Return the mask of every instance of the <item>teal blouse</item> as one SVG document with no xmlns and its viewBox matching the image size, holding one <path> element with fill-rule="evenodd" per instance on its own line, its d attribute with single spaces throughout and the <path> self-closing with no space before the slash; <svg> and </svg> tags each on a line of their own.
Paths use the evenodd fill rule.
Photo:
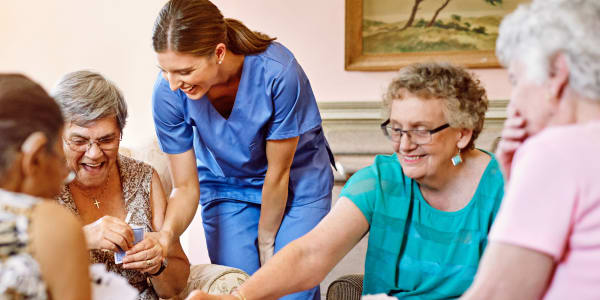
<svg viewBox="0 0 600 300">
<path fill-rule="evenodd" d="M 367 254 L 366 258 L 363 294 L 373 294 L 384 293 L 402 299 L 444 299 L 460 297 L 472 283 L 479 262 L 487 243 L 487 235 L 491 227 L 503 197 L 504 183 L 498 163 L 491 153 L 485 152 L 492 157 L 483 174 L 473 198 L 463 209 L 455 212 L 446 212 L 431 207 L 422 196 L 417 182 L 405 176 L 396 155 L 377 155 L 374 164 L 359 171 L 351 177 L 341 192 L 341 196 L 349 198 L 361 211 L 370 225 Z"/>
</svg>

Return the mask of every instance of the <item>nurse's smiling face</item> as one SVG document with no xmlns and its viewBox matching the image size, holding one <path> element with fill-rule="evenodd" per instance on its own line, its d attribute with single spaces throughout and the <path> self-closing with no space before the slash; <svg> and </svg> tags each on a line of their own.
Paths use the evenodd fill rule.
<svg viewBox="0 0 600 300">
<path fill-rule="evenodd" d="M 181 89 L 190 99 L 197 100 L 202 98 L 211 88 L 211 87 L 220 83 L 219 61 L 217 55 L 198 56 L 166 50 L 168 51 L 157 53 L 158 62 L 164 78 L 169 82 L 170 88 L 174 91 Z"/>
</svg>

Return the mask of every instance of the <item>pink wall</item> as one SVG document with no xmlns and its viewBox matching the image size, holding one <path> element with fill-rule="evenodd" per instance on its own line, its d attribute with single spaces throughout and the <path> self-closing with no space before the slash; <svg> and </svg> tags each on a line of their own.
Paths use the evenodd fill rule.
<svg viewBox="0 0 600 300">
<path fill-rule="evenodd" d="M 349 72 L 344 70 L 344 44 L 345 0 L 316 0 L 294 1 L 268 0 L 253 1 L 235 0 L 215 0 L 214 2 L 222 11 L 225 16 L 239 19 L 252 29 L 260 31 L 276 37 L 293 52 L 309 77 L 318 101 L 378 101 L 387 83 L 393 76 L 394 72 Z M 490 99 L 508 99 L 510 90 L 505 70 L 501 69 L 479 69 L 474 71 L 486 87 Z"/>
<path fill-rule="evenodd" d="M 134 147 L 154 138 L 150 106 L 151 88 L 158 71 L 150 39 L 153 22 L 159 9 L 165 1 L 142 1 L 104 0 L 100 1 L 55 0 L 37 2 L 34 7 L 27 1 L 0 1 L 0 41 L 4 41 L 0 49 L 0 72 L 20 72 L 28 75 L 50 89 L 64 73 L 80 69 L 92 69 L 103 73 L 121 88 L 129 104 L 130 116 L 124 134 L 123 145 Z M 251 28 L 273 35 L 294 52 L 311 80 L 318 101 L 378 101 L 393 72 L 344 72 L 344 0 L 306 0 L 302 1 L 280 0 L 214 0 L 226 16 L 240 19 Z M 488 90 L 490 99 L 507 99 L 510 91 L 504 70 L 498 69 L 476 70 Z M 204 262 L 208 260 L 204 246 L 202 229 L 199 214 L 189 231 L 190 240 L 183 238 L 184 247 L 194 263 Z"/>
</svg>

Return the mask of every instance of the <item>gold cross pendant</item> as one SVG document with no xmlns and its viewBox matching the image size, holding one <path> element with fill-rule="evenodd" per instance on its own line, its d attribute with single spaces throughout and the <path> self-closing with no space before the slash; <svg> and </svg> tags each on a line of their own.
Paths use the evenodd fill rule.
<svg viewBox="0 0 600 300">
<path fill-rule="evenodd" d="M 96 205 L 96 206 L 99 210 L 99 205 L 100 203 L 97 199 L 93 199 L 96 201 L 92 204 Z"/>
</svg>

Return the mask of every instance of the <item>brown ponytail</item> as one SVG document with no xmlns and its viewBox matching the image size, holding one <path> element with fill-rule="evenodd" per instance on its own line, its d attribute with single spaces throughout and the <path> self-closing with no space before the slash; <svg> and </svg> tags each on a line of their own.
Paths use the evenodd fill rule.
<svg viewBox="0 0 600 300">
<path fill-rule="evenodd" d="M 219 43 L 224 43 L 229 50 L 236 54 L 253 54 L 263 52 L 270 44 L 275 39 L 261 33 L 252 31 L 239 21 L 234 19 L 225 18 L 214 4 L 208 0 L 170 0 L 162 8 L 155 22 L 152 39 L 155 52 L 163 52 L 168 50 L 201 56 L 210 55 Z"/>
</svg>

